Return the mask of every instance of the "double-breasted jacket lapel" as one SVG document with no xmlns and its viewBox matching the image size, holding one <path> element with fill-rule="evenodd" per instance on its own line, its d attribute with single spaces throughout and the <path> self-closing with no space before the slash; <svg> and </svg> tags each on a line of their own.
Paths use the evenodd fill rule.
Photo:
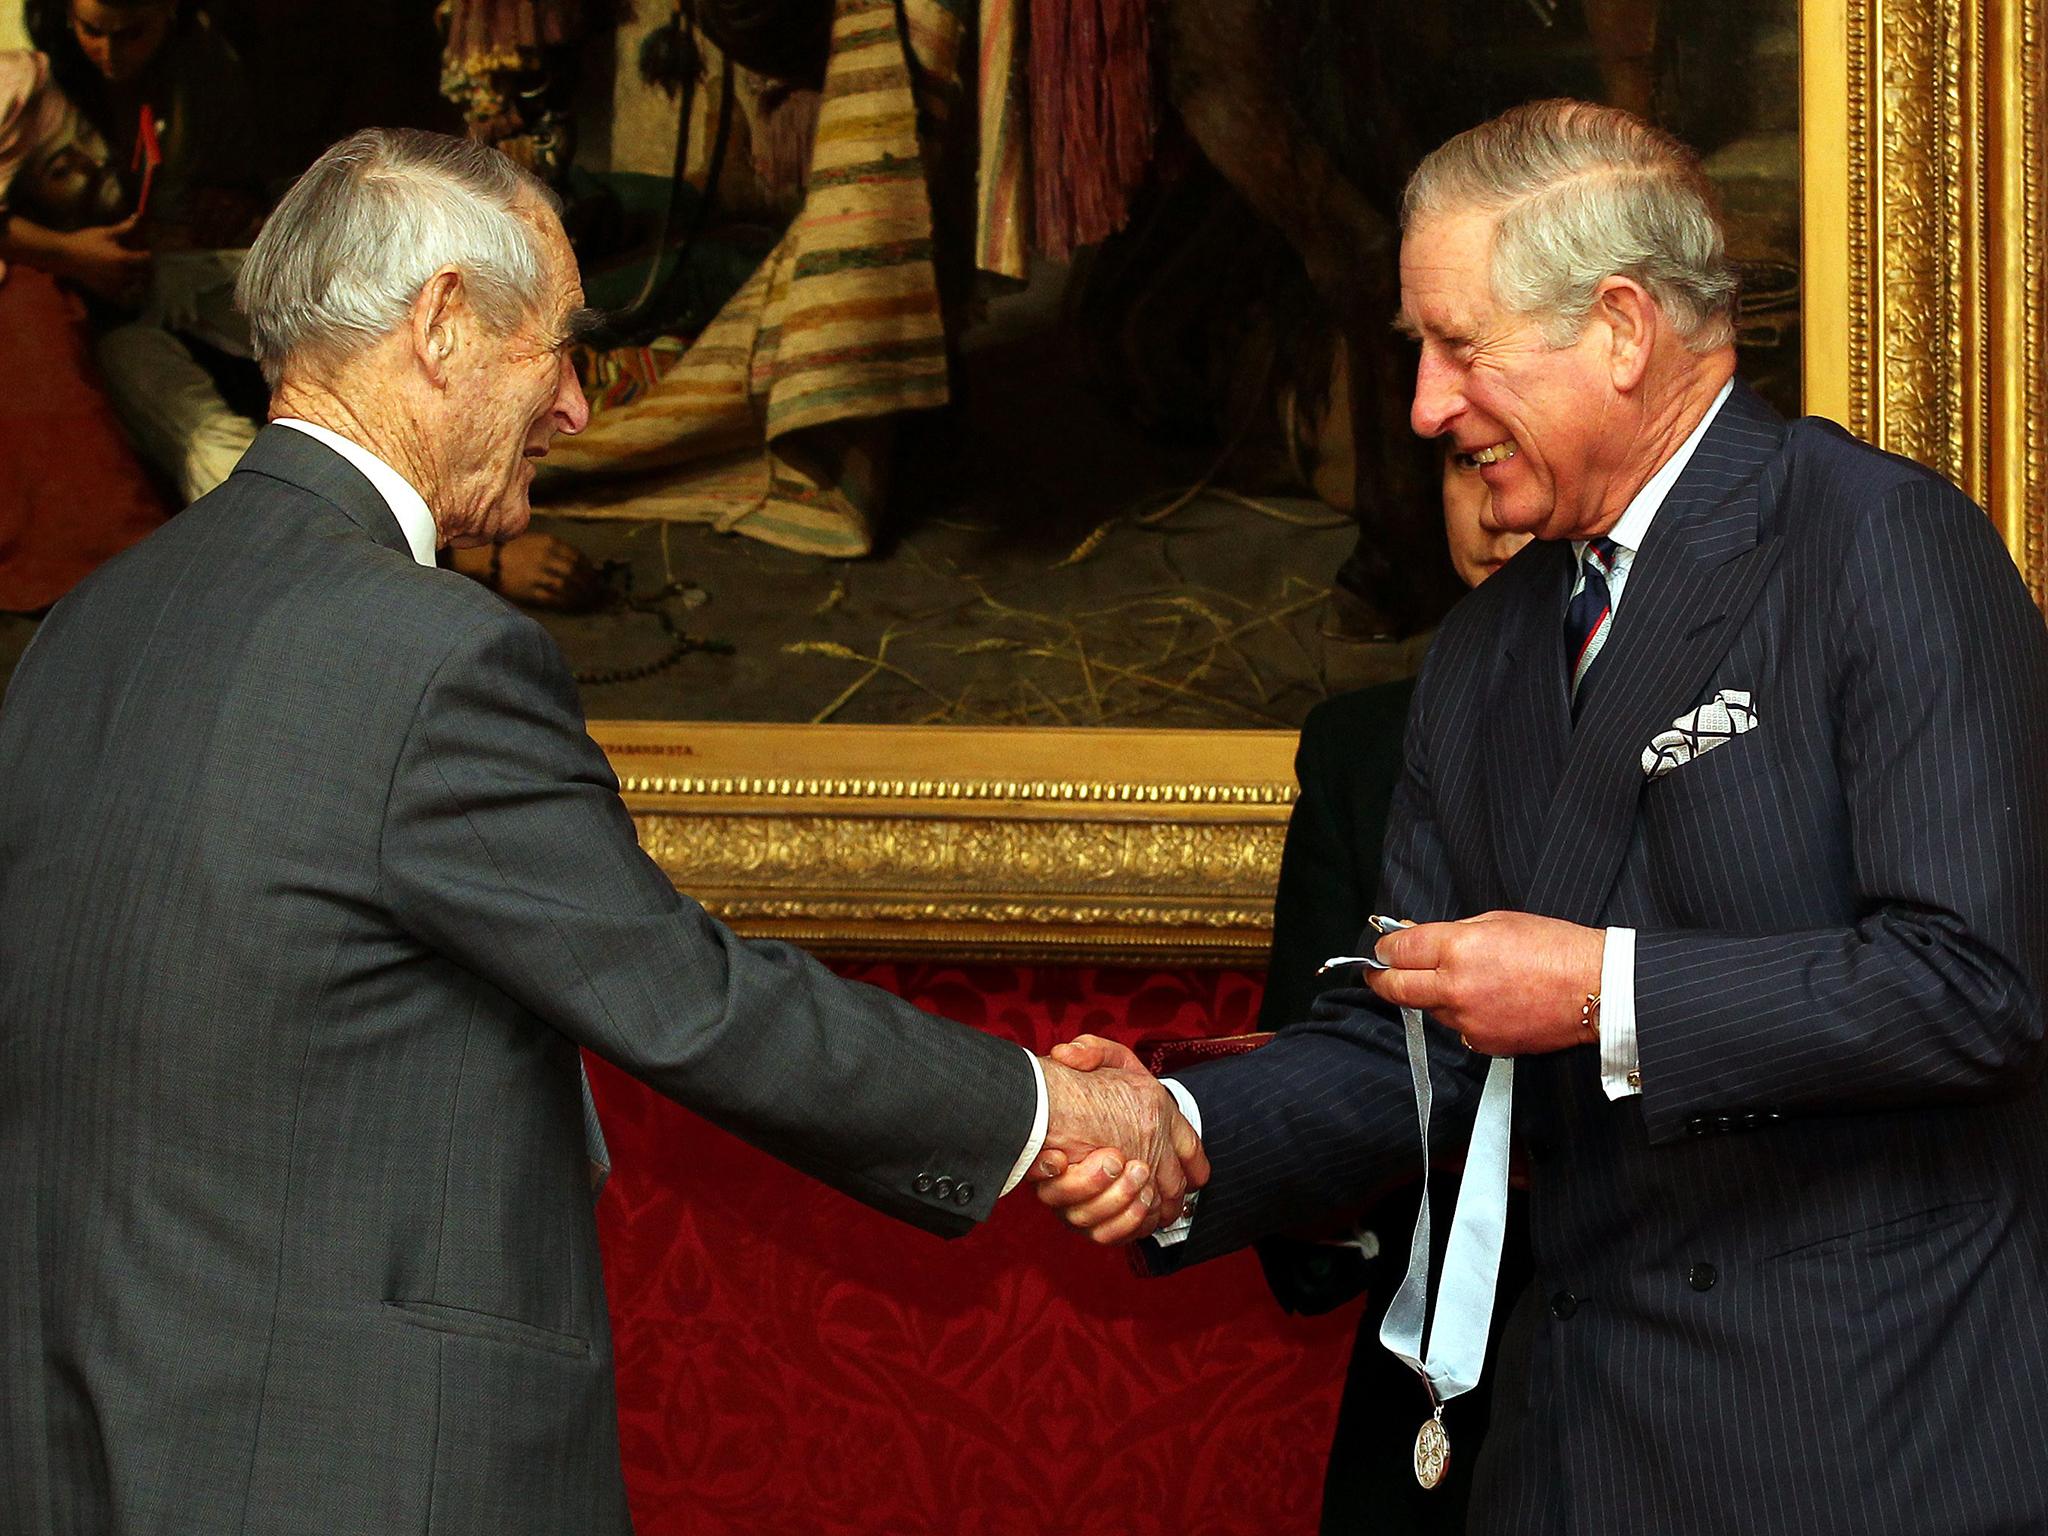
<svg viewBox="0 0 2048 1536">
<path fill-rule="evenodd" d="M 1519 558 L 1519 568 L 1496 579 L 1518 581 L 1517 598 L 1503 615 L 1492 696 L 1484 715 L 1484 772 L 1495 861 L 1505 892 L 1502 904 L 1514 906 L 1529 887 L 1543 846 L 1544 818 L 1530 810 L 1549 804 L 1572 746 L 1572 723 L 1563 661 L 1562 618 L 1573 578 L 1572 552 L 1568 543 L 1533 546 Z"/>
<path fill-rule="evenodd" d="M 1785 425 L 1760 398 L 1739 382 L 1661 508 L 1632 567 L 1597 682 L 1575 725 L 1571 722 L 1561 636 L 1563 601 L 1570 577 L 1570 546 L 1562 546 L 1561 580 L 1526 584 L 1516 611 L 1506 615 L 1497 709 L 1490 712 L 1489 779 L 1502 869 L 1516 907 L 1588 924 L 1597 922 L 1629 845 L 1643 786 L 1639 755 L 1646 742 L 1692 705 L 1762 591 L 1782 547 L 1775 535 L 1775 467 Z"/>
</svg>

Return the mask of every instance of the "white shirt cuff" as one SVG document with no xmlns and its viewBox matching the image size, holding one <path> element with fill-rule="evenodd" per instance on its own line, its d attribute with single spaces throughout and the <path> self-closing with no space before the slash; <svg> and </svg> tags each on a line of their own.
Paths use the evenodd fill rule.
<svg viewBox="0 0 2048 1536">
<path fill-rule="evenodd" d="M 1173 1096 L 1180 1111 L 1198 1138 L 1201 1136 L 1203 1127 L 1200 1109 L 1191 1093 L 1174 1078 L 1165 1078 L 1160 1080 L 1162 1086 Z"/>
<path fill-rule="evenodd" d="M 1160 1083 L 1173 1096 L 1179 1109 L 1198 1137 L 1202 1134 L 1202 1118 L 1198 1105 L 1190 1092 L 1174 1078 L 1163 1078 Z M 1190 1205 L 1175 1222 L 1162 1227 L 1152 1234 L 1152 1240 L 1163 1246 L 1172 1246 L 1185 1240 L 1190 1234 L 1193 1218 L 1193 1209 Z"/>
<path fill-rule="evenodd" d="M 999 1195 L 1006 1195 L 1019 1184 L 1042 1149 L 1048 1128 L 1049 1106 L 1048 1095 L 1042 1066 L 1036 1054 L 1026 1049 L 1025 1053 L 1033 1071 L 1036 1093 L 1036 1106 L 1032 1128 L 1022 1153 L 1012 1170 Z"/>
<path fill-rule="evenodd" d="M 1609 927 L 1605 933 L 1601 979 L 1599 1040 L 1602 1087 L 1611 1101 L 1641 1093 L 1633 982 L 1636 932 L 1633 928 Z"/>
</svg>

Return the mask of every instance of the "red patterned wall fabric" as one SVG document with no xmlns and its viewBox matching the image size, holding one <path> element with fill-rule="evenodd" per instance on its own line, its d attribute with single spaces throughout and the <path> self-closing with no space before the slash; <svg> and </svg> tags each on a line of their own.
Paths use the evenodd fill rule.
<svg viewBox="0 0 2048 1536">
<path fill-rule="evenodd" d="M 1357 1305 L 1314 1320 L 1281 1314 L 1247 1252 L 1168 1280 L 1138 1280 L 1122 1255 L 1082 1243 L 1020 1189 L 973 1235 L 949 1243 L 889 1220 L 785 1168 L 594 1060 L 591 1072 L 615 1166 L 599 1210 L 617 1353 L 623 1459 L 639 1536 L 769 1536 L 881 1532 L 894 1536 L 1226 1536 L 1314 1531 L 1323 1463 Z M 1235 972 L 857 964 L 842 971 L 1039 1050 L 1086 1030 L 1122 1039 L 1238 1033 L 1256 1026 L 1259 978 Z"/>
</svg>

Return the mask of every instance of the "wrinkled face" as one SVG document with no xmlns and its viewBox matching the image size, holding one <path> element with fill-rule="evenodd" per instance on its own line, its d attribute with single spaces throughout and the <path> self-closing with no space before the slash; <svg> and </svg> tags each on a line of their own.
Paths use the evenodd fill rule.
<svg viewBox="0 0 2048 1536">
<path fill-rule="evenodd" d="M 1620 400 L 1607 367 L 1609 333 L 1599 321 L 1589 322 L 1571 346 L 1549 347 L 1535 320 L 1505 312 L 1493 299 L 1489 270 L 1493 219 L 1489 214 L 1450 214 L 1414 227 L 1404 239 L 1401 254 L 1402 312 L 1396 324 L 1422 347 L 1410 425 L 1423 437 L 1444 437 L 1450 449 L 1472 458 L 1491 498 L 1492 520 L 1501 529 L 1555 540 L 1605 531 L 1627 500 L 1607 511 L 1609 483 L 1630 441 L 1626 433 L 1606 434 L 1610 414 Z"/>
<path fill-rule="evenodd" d="M 1445 452 L 1442 490 L 1445 525 L 1453 566 L 1467 587 L 1476 587 L 1529 542 L 1529 534 L 1500 529 L 1491 516 L 1491 494 L 1482 476 L 1482 468 L 1473 456 L 1451 450 Z"/>
<path fill-rule="evenodd" d="M 558 432 L 574 435 L 587 424 L 590 414 L 571 360 L 571 346 L 594 316 L 583 308 L 583 294 L 573 254 L 554 216 L 536 211 L 545 228 L 549 268 L 540 305 L 507 333 L 482 330 L 466 367 L 450 392 L 454 441 L 436 508 L 442 533 L 449 542 L 465 546 L 504 541 L 525 530 L 530 516 L 529 493 L 536 466 Z"/>
<path fill-rule="evenodd" d="M 140 3 L 118 4 L 107 0 L 71 0 L 69 16 L 73 36 L 86 58 L 102 76 L 116 83 L 132 80 L 142 72 L 161 47 L 176 20 L 177 0 L 144 0 Z"/>
</svg>

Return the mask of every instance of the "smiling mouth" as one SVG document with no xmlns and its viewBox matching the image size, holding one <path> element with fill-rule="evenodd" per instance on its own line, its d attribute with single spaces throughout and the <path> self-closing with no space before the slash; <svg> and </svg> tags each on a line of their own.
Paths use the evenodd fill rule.
<svg viewBox="0 0 2048 1536">
<path fill-rule="evenodd" d="M 1474 450 L 1456 452 L 1455 458 L 1463 468 L 1478 468 L 1510 460 L 1517 456 L 1518 448 L 1512 439 Z"/>
</svg>

